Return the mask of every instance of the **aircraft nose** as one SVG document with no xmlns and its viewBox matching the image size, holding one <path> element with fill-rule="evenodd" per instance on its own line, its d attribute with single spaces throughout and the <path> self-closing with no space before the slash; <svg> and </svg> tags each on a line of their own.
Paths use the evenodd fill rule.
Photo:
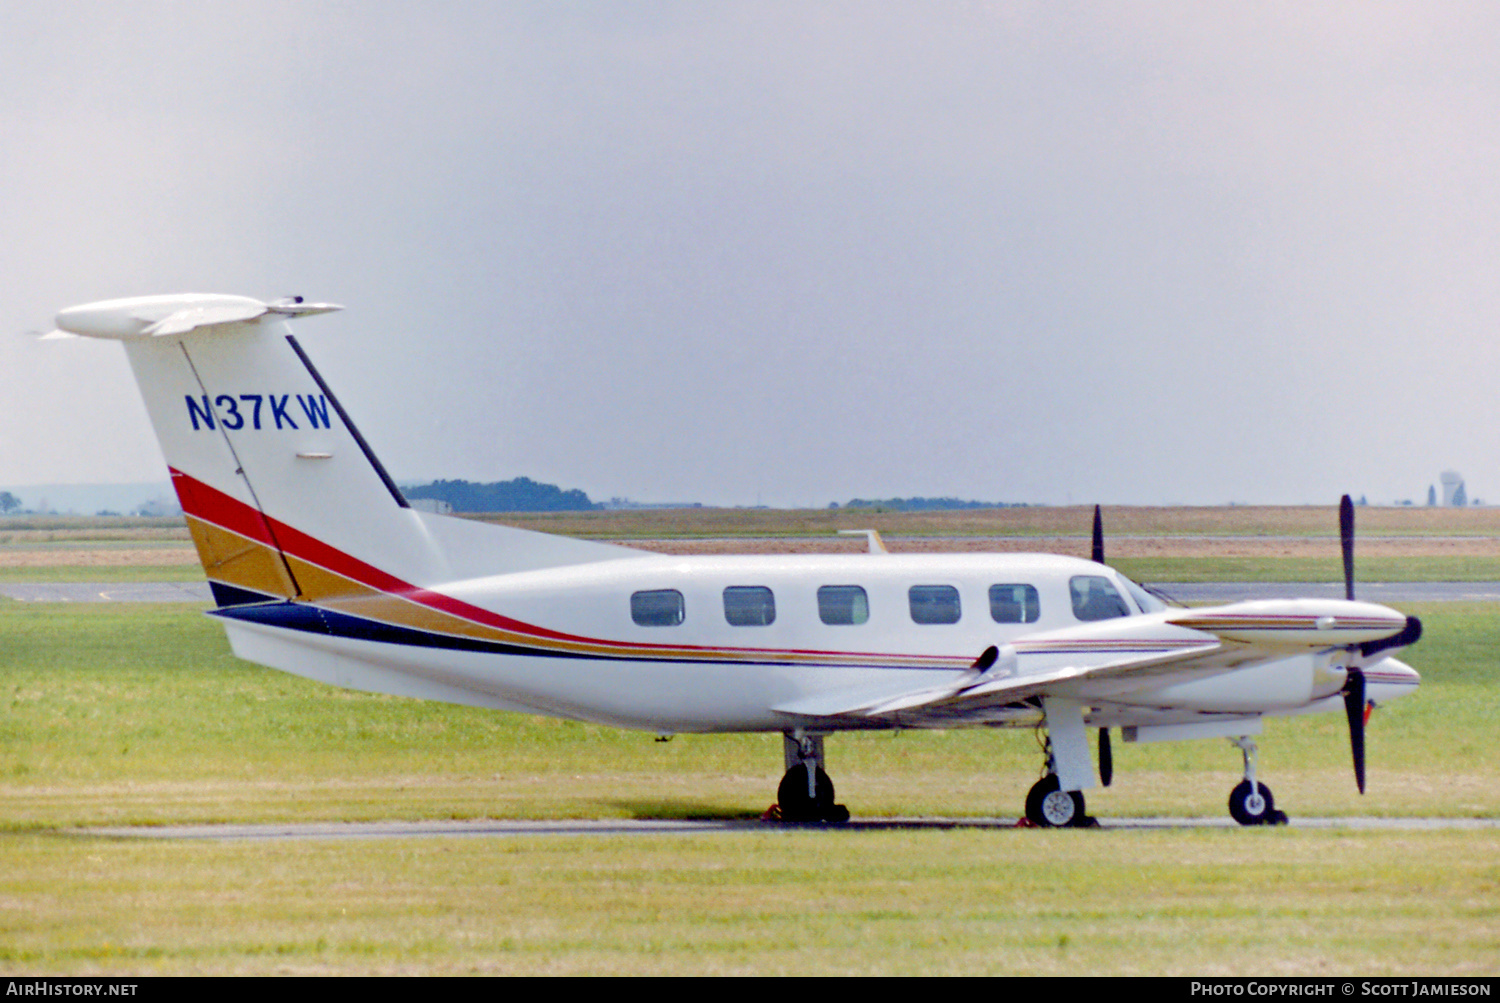
<svg viewBox="0 0 1500 1003">
<path fill-rule="evenodd" d="M 1420 674 L 1410 666 L 1398 659 L 1387 657 L 1365 667 L 1363 671 L 1366 680 L 1367 698 L 1378 704 L 1414 692 L 1420 684 L 1421 680 Z"/>
</svg>

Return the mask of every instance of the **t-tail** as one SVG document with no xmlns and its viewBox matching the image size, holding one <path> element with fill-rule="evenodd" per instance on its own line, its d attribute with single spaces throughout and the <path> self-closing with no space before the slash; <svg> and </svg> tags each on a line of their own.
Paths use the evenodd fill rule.
<svg viewBox="0 0 1500 1003">
<path fill-rule="evenodd" d="M 112 300 L 70 308 L 56 316 L 59 332 L 122 341 L 137 380 L 216 602 L 222 607 L 285 601 L 343 605 L 351 601 L 380 602 L 454 580 L 637 555 L 628 549 L 430 515 L 412 509 L 285 323 L 290 318 L 339 310 L 338 306 L 291 299 L 268 302 L 237 296 L 188 294 Z"/>
</svg>

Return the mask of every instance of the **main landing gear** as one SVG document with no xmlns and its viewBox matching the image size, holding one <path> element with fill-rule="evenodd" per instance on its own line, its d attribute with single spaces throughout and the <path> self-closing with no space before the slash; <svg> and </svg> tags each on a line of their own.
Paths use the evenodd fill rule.
<svg viewBox="0 0 1500 1003">
<path fill-rule="evenodd" d="M 784 754 L 786 771 L 778 787 L 779 818 L 786 822 L 843 824 L 851 815 L 845 806 L 834 803 L 834 785 L 822 767 L 824 761 L 823 736 L 807 734 L 799 730 L 784 734 Z"/>
<path fill-rule="evenodd" d="M 1244 762 L 1244 778 L 1230 793 L 1228 802 L 1229 812 L 1236 822 L 1244 826 L 1259 825 L 1283 825 L 1288 823 L 1288 815 L 1274 807 L 1274 798 L 1269 787 L 1259 783 L 1256 778 L 1256 762 L 1258 749 L 1254 739 L 1247 735 L 1229 739 L 1231 743 L 1241 750 Z"/>
<path fill-rule="evenodd" d="M 1086 814 L 1084 796 L 1081 791 L 1063 791 L 1056 771 L 1056 763 L 1049 736 L 1042 745 L 1047 759 L 1044 774 L 1029 791 L 1025 803 L 1025 822 L 1034 827 L 1068 827 L 1087 828 L 1098 826 L 1098 820 Z"/>
<path fill-rule="evenodd" d="M 1098 824 L 1096 820 L 1085 813 L 1085 799 L 1081 792 L 1062 791 L 1056 774 L 1049 773 L 1044 776 L 1030 789 L 1025 801 L 1025 815 L 1027 822 L 1036 827 L 1086 827 Z"/>
</svg>

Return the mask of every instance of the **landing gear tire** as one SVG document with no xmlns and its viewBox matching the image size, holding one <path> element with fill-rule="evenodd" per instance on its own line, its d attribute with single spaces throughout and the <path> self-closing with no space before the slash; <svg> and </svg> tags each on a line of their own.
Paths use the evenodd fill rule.
<svg viewBox="0 0 1500 1003">
<path fill-rule="evenodd" d="M 1282 825 L 1287 823 L 1288 819 L 1285 813 L 1275 809 L 1273 794 L 1268 786 L 1256 783 L 1254 790 L 1249 780 L 1243 780 L 1231 792 L 1228 803 L 1230 813 L 1236 822 L 1244 826 L 1259 825 Z"/>
<path fill-rule="evenodd" d="M 1031 789 L 1026 798 L 1025 812 L 1027 820 L 1036 827 L 1087 827 L 1096 824 L 1095 820 L 1086 815 L 1084 797 L 1081 792 L 1061 791 L 1057 776 L 1050 774 L 1037 782 Z"/>
<path fill-rule="evenodd" d="M 819 822 L 839 824 L 849 821 L 849 811 L 845 806 L 834 803 L 834 787 L 832 781 L 822 769 L 816 769 L 815 780 L 816 797 L 809 798 L 806 767 L 798 765 L 791 768 L 784 775 L 778 787 L 778 805 L 782 821 L 802 823 Z"/>
</svg>

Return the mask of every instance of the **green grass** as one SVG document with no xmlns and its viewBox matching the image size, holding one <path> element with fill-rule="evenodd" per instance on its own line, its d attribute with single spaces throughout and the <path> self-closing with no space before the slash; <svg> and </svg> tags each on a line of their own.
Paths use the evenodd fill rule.
<svg viewBox="0 0 1500 1003">
<path fill-rule="evenodd" d="M 779 735 L 683 736 L 664 744 L 643 733 L 339 690 L 239 662 L 230 656 L 217 624 L 174 606 L 66 606 L 10 604 L 0 608 L 0 632 L 6 639 L 4 682 L 7 713 L 0 720 L 0 825 L 13 829 L 66 825 L 348 818 L 754 816 L 771 800 L 780 766 Z M 1500 720 L 1490 689 L 1496 678 L 1492 652 L 1500 649 L 1500 620 L 1488 605 L 1433 604 L 1419 609 L 1429 628 L 1411 661 L 1428 676 L 1419 694 L 1378 713 L 1371 726 L 1371 794 L 1360 800 L 1348 781 L 1343 723 L 1334 715 L 1271 721 L 1262 766 L 1285 803 L 1316 804 L 1318 813 L 1495 814 L 1500 805 L 1494 771 L 1480 770 Z M 1038 764 L 1031 733 L 970 731 L 842 735 L 830 740 L 831 765 L 842 795 L 859 815 L 1014 814 Z M 1108 814 L 1216 814 L 1238 771 L 1236 754 L 1218 742 L 1118 745 L 1119 782 L 1090 801 Z M 1447 770 L 1449 783 L 1439 786 L 1412 779 Z"/>
<path fill-rule="evenodd" d="M 773 798 L 781 757 L 779 735 L 680 736 L 666 744 L 640 732 L 341 690 L 237 661 L 214 621 L 176 604 L 11 604 L 0 605 L 5 713 L 0 719 L 0 827 L 12 829 L 114 823 L 453 817 L 741 817 L 758 815 Z M 1500 730 L 1500 705 L 1493 698 L 1500 644 L 1500 612 L 1492 604 L 1413 604 L 1428 630 L 1409 660 L 1426 676 L 1420 692 L 1376 713 L 1370 728 L 1371 793 L 1361 800 L 1349 782 L 1344 724 L 1336 714 L 1271 720 L 1263 743 L 1262 768 L 1287 806 L 1315 805 L 1317 814 L 1500 815 L 1500 779 L 1488 764 Z M 861 816 L 1015 814 L 1040 760 L 1029 730 L 845 734 L 829 740 L 831 767 L 843 799 Z M 1217 815 L 1239 771 L 1238 755 L 1221 742 L 1116 745 L 1117 783 L 1089 800 L 1103 813 Z M 1443 786 L 1421 781 L 1443 775 Z"/>
<path fill-rule="evenodd" d="M 215 623 L 186 606 L 0 604 L 0 973 L 949 973 L 1492 974 L 1500 964 L 1500 833 L 1482 832 L 1224 831 L 783 831 L 686 837 L 446 838 L 258 843 L 118 840 L 65 834 L 66 826 L 244 821 L 498 817 L 754 817 L 772 800 L 781 765 L 780 736 L 682 736 L 667 744 L 633 732 L 342 691 L 235 661 Z M 1428 635 L 1407 657 L 1425 676 L 1420 692 L 1377 712 L 1370 725 L 1370 793 L 1354 793 L 1343 723 L 1334 715 L 1271 722 L 1262 740 L 1261 773 L 1290 814 L 1500 816 L 1500 771 L 1495 771 L 1500 606 L 1434 603 L 1409 609 L 1424 618 Z M 1015 816 L 1040 761 L 1030 732 L 953 732 L 836 736 L 829 740 L 830 769 L 854 815 Z M 1221 817 L 1239 756 L 1222 741 L 1137 746 L 1117 743 L 1115 786 L 1089 792 L 1089 810 L 1104 816 L 1175 814 Z"/>
<path fill-rule="evenodd" d="M 19 835 L 0 837 L 5 862 L 25 861 L 0 881 L 0 970 L 8 973 L 135 974 L 1193 974 L 1494 975 L 1500 878 L 1495 839 L 1459 833 L 975 831 L 939 832 L 783 832 L 685 837 L 443 839 L 275 843 L 154 842 Z"/>
</svg>

